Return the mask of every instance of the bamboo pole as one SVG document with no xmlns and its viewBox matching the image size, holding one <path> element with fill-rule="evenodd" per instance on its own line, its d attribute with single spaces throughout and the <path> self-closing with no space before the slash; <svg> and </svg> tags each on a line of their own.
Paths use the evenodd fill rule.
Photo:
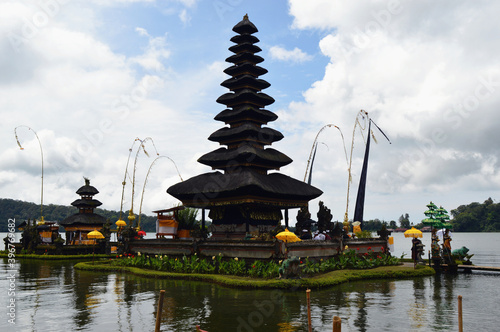
<svg viewBox="0 0 500 332">
<path fill-rule="evenodd" d="M 20 127 L 24 127 L 33 132 L 39 144 L 41 156 L 41 194 L 40 215 L 40 224 L 44 224 L 43 207 L 43 203 L 44 183 L 43 184 L 44 176 L 44 157 L 41 142 L 37 134 L 33 129 L 28 126 L 24 125 L 19 125 L 21 126 L 17 126 L 14 130 L 17 143 L 20 149 L 20 150 L 24 150 L 18 138 L 17 133 L 17 129 Z"/>
<path fill-rule="evenodd" d="M 460 295 L 458 295 L 458 328 L 459 332 L 463 332 L 463 323 L 462 306 L 462 296 Z"/>
<path fill-rule="evenodd" d="M 334 316 L 333 319 L 333 332 L 341 332 L 341 318 L 337 316 Z"/>
<path fill-rule="evenodd" d="M 306 290 L 307 306 L 308 324 L 308 331 L 311 332 L 312 332 L 311 314 L 310 303 L 310 294 L 311 290 L 309 289 Z"/>
<path fill-rule="evenodd" d="M 160 295 L 157 310 L 156 321 L 155 328 L 155 332 L 160 332 L 161 319 L 162 313 L 163 302 L 164 298 L 165 290 L 160 290 Z"/>
</svg>

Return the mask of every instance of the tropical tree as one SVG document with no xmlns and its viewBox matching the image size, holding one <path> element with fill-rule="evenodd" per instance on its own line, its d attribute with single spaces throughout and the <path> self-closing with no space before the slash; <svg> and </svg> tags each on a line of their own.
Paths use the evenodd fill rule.
<svg viewBox="0 0 500 332">
<path fill-rule="evenodd" d="M 403 228 L 410 228 L 410 224 L 409 215 L 407 212 L 405 215 L 401 215 L 399 218 L 400 227 Z"/>
</svg>

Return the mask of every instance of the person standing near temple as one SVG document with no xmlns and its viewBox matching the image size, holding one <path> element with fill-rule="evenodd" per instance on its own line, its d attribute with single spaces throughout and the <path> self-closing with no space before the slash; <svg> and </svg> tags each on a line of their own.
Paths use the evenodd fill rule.
<svg viewBox="0 0 500 332">
<path fill-rule="evenodd" d="M 448 229 L 446 229 L 443 235 L 443 256 L 450 262 L 448 263 L 452 263 L 451 252 L 451 236 Z"/>
</svg>

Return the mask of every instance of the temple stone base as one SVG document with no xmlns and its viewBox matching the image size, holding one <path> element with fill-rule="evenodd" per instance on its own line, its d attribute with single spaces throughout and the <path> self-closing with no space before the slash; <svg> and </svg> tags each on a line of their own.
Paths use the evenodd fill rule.
<svg viewBox="0 0 500 332">
<path fill-rule="evenodd" d="M 150 239 L 134 240 L 129 243 L 129 250 L 133 253 L 138 253 L 152 255 L 159 255 L 188 256 L 196 254 L 200 257 L 211 258 L 219 255 L 226 258 L 233 258 L 246 259 L 251 262 L 255 259 L 268 260 L 279 260 L 288 258 L 294 256 L 312 259 L 318 259 L 331 257 L 343 252 L 347 244 L 348 249 L 352 249 L 361 254 L 369 252 L 379 253 L 387 251 L 387 241 L 380 239 L 374 239 L 352 240 L 344 242 L 339 239 L 328 241 L 321 241 L 309 240 L 292 243 L 287 243 L 278 240 L 268 241 L 224 239 L 211 239 L 188 240 L 170 239 Z"/>
<path fill-rule="evenodd" d="M 242 223 L 243 224 L 211 224 L 208 231 L 212 233 L 211 238 L 214 239 L 244 239 L 247 234 L 259 234 L 268 233 L 273 230 L 277 226 L 273 225 L 248 225 L 248 229 L 246 224 Z"/>
</svg>

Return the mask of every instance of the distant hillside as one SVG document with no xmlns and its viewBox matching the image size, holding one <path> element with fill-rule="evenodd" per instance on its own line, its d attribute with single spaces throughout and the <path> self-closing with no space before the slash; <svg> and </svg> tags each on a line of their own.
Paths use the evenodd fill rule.
<svg viewBox="0 0 500 332">
<path fill-rule="evenodd" d="M 8 219 L 16 219 L 16 226 L 23 221 L 29 219 L 31 220 L 40 218 L 40 205 L 33 203 L 10 199 L 0 199 L 0 232 L 7 232 L 7 223 Z M 43 206 L 44 219 L 48 221 L 54 221 L 59 222 L 72 215 L 78 212 L 78 209 L 72 206 L 48 204 Z M 148 216 L 141 214 L 141 228 L 148 232 L 156 232 L 156 217 Z M 95 212 L 105 217 L 113 224 L 118 220 L 120 212 L 101 209 L 97 208 Z M 124 211 L 122 218 L 127 222 L 128 211 Z"/>
<path fill-rule="evenodd" d="M 468 205 L 460 205 L 457 209 L 451 210 L 453 230 L 463 232 L 500 232 L 500 203 L 494 203 L 492 199 L 488 198 L 484 203 L 473 202 Z"/>
<path fill-rule="evenodd" d="M 474 202 L 467 205 L 462 205 L 455 209 L 450 211 L 452 217 L 453 231 L 464 232 L 500 232 L 500 203 L 495 203 L 489 198 L 483 203 Z M 40 217 L 40 205 L 33 203 L 10 199 L 0 199 L 0 232 L 7 232 L 7 223 L 8 219 L 16 219 L 16 225 L 27 219 L 36 219 Z M 48 205 L 44 205 L 43 210 L 45 220 L 60 222 L 70 215 L 77 213 L 77 208 L 71 206 L 55 205 L 52 204 Z M 148 232 L 156 232 L 156 217 L 148 216 L 142 213 L 141 220 L 141 228 Z M 96 209 L 96 213 L 108 218 L 113 225 L 118 220 L 119 212 L 101 209 Z M 382 222 L 377 219 L 366 221 L 365 229 L 374 231 L 380 229 Z M 128 222 L 126 218 L 128 215 L 128 210 L 123 212 L 123 219 Z"/>
</svg>

